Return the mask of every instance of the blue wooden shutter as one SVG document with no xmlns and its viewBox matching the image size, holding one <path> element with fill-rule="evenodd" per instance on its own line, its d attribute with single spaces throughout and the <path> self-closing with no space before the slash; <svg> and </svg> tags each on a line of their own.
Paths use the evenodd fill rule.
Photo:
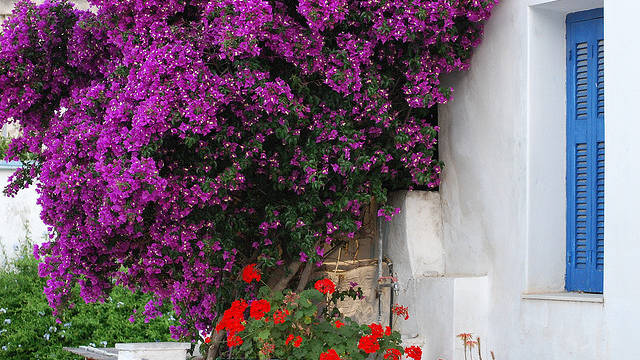
<svg viewBox="0 0 640 360">
<path fill-rule="evenodd" d="M 603 12 L 601 8 L 567 15 L 567 258 L 566 289 L 570 291 L 603 292 L 604 244 L 604 75 Z"/>
</svg>

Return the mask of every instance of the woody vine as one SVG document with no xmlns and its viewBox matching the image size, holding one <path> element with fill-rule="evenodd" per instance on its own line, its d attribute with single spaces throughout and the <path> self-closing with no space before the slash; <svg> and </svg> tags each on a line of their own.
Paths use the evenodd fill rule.
<svg viewBox="0 0 640 360">
<path fill-rule="evenodd" d="M 40 4 L 21 0 L 3 25 L 0 40 L 0 126 L 15 121 L 23 134 L 11 142 L 5 158 L 24 161 L 4 193 L 11 195 L 28 186 L 37 186 L 43 221 L 50 226 L 50 241 L 33 250 L 42 260 L 39 274 L 48 278 L 45 293 L 55 311 L 63 311 L 71 287 L 79 282 L 85 301 L 101 301 L 117 283 L 154 296 L 143 316 L 158 317 L 161 304 L 171 303 L 182 323 L 170 329 L 175 338 L 187 338 L 213 330 L 229 305 L 241 295 L 249 300 L 259 292 L 257 284 L 243 282 L 236 274 L 248 264 L 255 264 L 273 291 L 304 290 L 314 267 L 334 248 L 352 240 L 362 228 L 363 209 L 375 198 L 379 216 L 389 220 L 398 210 L 385 204 L 389 190 L 438 187 L 441 164 L 436 155 L 437 133 L 435 106 L 450 100 L 453 90 L 440 84 L 441 75 L 467 69 L 473 48 L 480 44 L 483 24 L 497 0 L 327 0 L 207 0 L 90 0 L 90 10 L 81 10 L 65 0 L 47 0 Z"/>
</svg>

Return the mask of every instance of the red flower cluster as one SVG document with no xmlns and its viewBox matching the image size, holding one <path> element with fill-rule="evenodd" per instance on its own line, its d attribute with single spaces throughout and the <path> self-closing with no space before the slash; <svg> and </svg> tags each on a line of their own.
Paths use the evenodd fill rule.
<svg viewBox="0 0 640 360">
<path fill-rule="evenodd" d="M 271 310 L 271 306 L 269 302 L 267 300 L 261 299 L 259 300 L 253 301 L 250 308 L 250 317 L 256 320 L 258 320 L 262 319 L 265 315 L 267 313 Z"/>
<path fill-rule="evenodd" d="M 383 327 L 379 324 L 373 323 L 369 325 L 371 331 L 371 335 L 367 335 L 362 337 L 359 341 L 358 348 L 369 354 L 377 352 L 381 348 L 378 340 L 384 336 L 391 336 L 391 329 L 388 325 L 383 331 Z"/>
<path fill-rule="evenodd" d="M 368 336 L 363 336 L 359 341 L 358 348 L 362 350 L 366 353 L 369 354 L 377 352 L 380 348 L 379 342 L 378 341 L 378 337 L 377 337 L 373 335 L 366 335 Z"/>
<path fill-rule="evenodd" d="M 268 356 L 275 351 L 275 344 L 268 342 L 266 342 L 260 351 L 262 355 Z"/>
<path fill-rule="evenodd" d="M 328 351 L 320 354 L 319 360 L 340 360 L 340 358 L 337 353 L 334 349 L 329 349 Z"/>
<path fill-rule="evenodd" d="M 256 268 L 256 263 L 245 266 L 242 271 L 242 279 L 247 283 L 251 283 L 255 279 L 258 283 L 261 279 L 261 274 Z"/>
<path fill-rule="evenodd" d="M 384 355 L 384 359 L 396 360 L 400 360 L 400 358 L 402 354 L 400 350 L 393 348 L 389 348 L 391 349 L 387 349 Z"/>
<path fill-rule="evenodd" d="M 406 356 L 415 360 L 420 360 L 422 355 L 422 351 L 420 347 L 416 346 L 412 346 L 405 348 L 405 354 Z"/>
<path fill-rule="evenodd" d="M 292 334 L 290 334 L 287 338 L 285 342 L 285 345 L 289 345 L 289 344 L 293 339 L 293 346 L 297 348 L 298 347 L 301 345 L 302 341 L 303 340 L 301 336 L 295 336 Z"/>
<path fill-rule="evenodd" d="M 234 336 L 229 336 L 228 339 L 227 345 L 230 347 L 239 346 L 237 345 L 242 345 L 243 341 L 241 337 L 237 335 L 232 335 Z"/>
<path fill-rule="evenodd" d="M 246 328 L 243 324 L 244 320 L 244 311 L 247 309 L 248 305 L 244 299 L 234 301 L 229 309 L 224 312 L 222 319 L 217 325 L 215 330 L 218 332 L 223 329 L 228 332 L 228 346 L 233 347 L 242 344 L 242 339 L 238 336 L 236 336 L 237 333 L 242 331 Z"/>
<path fill-rule="evenodd" d="M 279 309 L 273 314 L 274 324 L 281 324 L 285 322 L 286 321 L 286 317 L 290 314 L 288 310 L 286 309 Z"/>
<path fill-rule="evenodd" d="M 397 304 L 393 307 L 392 311 L 395 315 L 400 316 L 404 316 L 404 320 L 408 320 L 409 316 L 408 311 L 408 307 L 402 306 Z"/>
<path fill-rule="evenodd" d="M 335 285 L 332 280 L 326 278 L 317 281 L 314 286 L 317 290 L 324 294 L 331 294 L 336 291 L 335 290 Z"/>
<path fill-rule="evenodd" d="M 336 320 L 334 323 L 335 327 L 338 328 L 342 327 L 345 324 L 339 320 Z"/>
<path fill-rule="evenodd" d="M 373 323 L 369 325 L 369 327 L 373 333 L 371 334 L 377 338 L 381 338 L 383 335 L 390 336 L 391 334 L 391 328 L 387 325 L 383 332 L 383 327 L 379 324 Z"/>
</svg>

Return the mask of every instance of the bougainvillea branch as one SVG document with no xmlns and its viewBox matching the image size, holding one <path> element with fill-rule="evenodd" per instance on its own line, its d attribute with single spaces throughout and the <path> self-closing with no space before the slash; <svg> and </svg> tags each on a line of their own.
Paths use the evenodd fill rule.
<svg viewBox="0 0 640 360">
<path fill-rule="evenodd" d="M 398 188 L 437 188 L 441 164 L 436 157 L 437 129 L 434 106 L 451 98 L 451 90 L 440 85 L 441 75 L 468 68 L 472 49 L 480 43 L 483 24 L 497 0 L 330 0 L 269 1 L 263 0 L 132 0 L 112 1 L 90 0 L 90 10 L 79 10 L 66 1 L 49 0 L 39 5 L 21 0 L 3 26 L 0 41 L 0 124 L 18 122 L 23 135 L 10 144 L 8 159 L 30 159 L 13 176 L 6 194 L 37 183 L 43 220 L 50 226 L 50 240 L 34 252 L 44 258 L 39 273 L 49 278 L 45 291 L 52 306 L 62 306 L 72 285 L 79 281 L 85 301 L 100 301 L 115 283 L 156 295 L 157 301 L 148 305 L 147 317 L 157 316 L 156 305 L 171 301 L 183 325 L 172 330 L 177 337 L 210 330 L 237 292 L 255 294 L 257 283 L 244 283 L 232 274 L 252 262 L 268 278 L 268 267 L 303 269 L 297 262 L 322 262 L 325 244 L 354 237 L 362 226 L 362 211 L 375 197 L 381 217 L 389 218 L 397 211 L 385 204 L 387 192 Z"/>
</svg>

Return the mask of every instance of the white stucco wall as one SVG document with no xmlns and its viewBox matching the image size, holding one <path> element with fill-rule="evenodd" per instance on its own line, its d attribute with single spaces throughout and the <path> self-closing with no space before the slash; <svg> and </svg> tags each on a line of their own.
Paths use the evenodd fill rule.
<svg viewBox="0 0 640 360">
<path fill-rule="evenodd" d="M 27 235 L 27 226 L 31 236 L 31 240 L 35 242 L 42 242 L 46 233 L 47 229 L 43 222 L 40 219 L 40 208 L 37 204 L 37 194 L 34 186 L 25 190 L 20 191 L 15 197 L 8 197 L 0 193 L 0 245 L 6 252 L 9 258 L 13 257 L 18 247 L 23 244 Z M 4 169 L 0 168 L 0 189 L 4 189 L 8 181 L 9 176 L 15 171 L 12 169 Z M 0 256 L 0 264 L 4 261 L 3 256 Z"/>
<path fill-rule="evenodd" d="M 640 288 L 636 276 L 640 271 L 640 234 L 635 227 L 638 223 L 636 208 L 640 199 L 640 189 L 637 184 L 640 173 L 640 142 L 637 137 L 640 130 L 636 106 L 640 97 L 640 88 L 638 84 L 640 73 L 637 60 L 640 55 L 640 44 L 637 40 L 637 33 L 635 29 L 640 11 L 640 1 L 605 0 L 605 94 L 607 94 L 605 105 L 606 122 L 605 135 L 606 146 L 605 171 L 605 258 L 604 287 L 609 359 L 640 359 L 640 349 L 637 345 L 637 328 L 640 321 L 640 309 L 637 305 L 640 294 Z"/>
<path fill-rule="evenodd" d="M 470 71 L 452 76 L 444 81 L 455 88 L 455 99 L 440 109 L 440 153 L 445 165 L 440 193 L 442 206 L 442 247 L 444 251 L 445 272 L 438 277 L 417 279 L 402 288 L 400 298 L 419 307 L 421 314 L 412 327 L 407 324 L 406 333 L 417 332 L 426 344 L 425 359 L 459 359 L 461 354 L 454 338 L 456 333 L 470 331 L 481 337 L 484 350 L 494 350 L 497 359 L 640 359 L 640 351 L 633 346 L 634 327 L 640 319 L 640 311 L 632 306 L 640 287 L 633 286 L 640 250 L 635 233 L 632 228 L 635 203 L 640 191 L 634 185 L 640 166 L 634 155 L 640 153 L 640 144 L 633 141 L 633 129 L 640 124 L 629 125 L 634 114 L 630 107 L 640 94 L 629 77 L 640 78 L 635 62 L 638 45 L 629 54 L 635 14 L 640 6 L 634 1 L 570 0 L 511 0 L 500 2 L 486 27 L 485 40 L 475 53 Z M 565 268 L 565 123 L 565 18 L 567 13 L 605 6 L 605 40 L 607 112 L 605 295 L 569 294 L 563 292 Z M 609 3 L 616 3 L 614 10 L 609 10 Z M 418 215 L 410 221 L 421 221 Z M 434 341 L 443 345 L 431 346 Z"/>
<path fill-rule="evenodd" d="M 115 346 L 118 351 L 118 360 L 183 360 L 187 358 L 187 351 L 190 347 L 191 343 L 161 342 L 156 343 L 117 343 Z"/>
</svg>

